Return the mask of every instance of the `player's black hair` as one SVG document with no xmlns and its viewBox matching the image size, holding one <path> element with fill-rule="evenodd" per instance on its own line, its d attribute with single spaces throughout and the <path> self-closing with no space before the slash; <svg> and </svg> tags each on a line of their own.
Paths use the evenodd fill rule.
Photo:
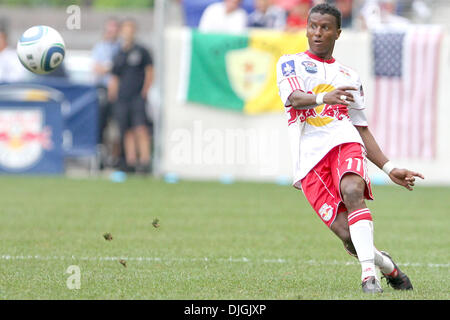
<svg viewBox="0 0 450 320">
<path fill-rule="evenodd" d="M 333 16 L 336 18 L 337 28 L 338 29 L 342 28 L 341 27 L 341 12 L 335 7 L 327 3 L 323 3 L 317 5 L 310 9 L 308 17 L 313 13 L 328 14 Z"/>
</svg>

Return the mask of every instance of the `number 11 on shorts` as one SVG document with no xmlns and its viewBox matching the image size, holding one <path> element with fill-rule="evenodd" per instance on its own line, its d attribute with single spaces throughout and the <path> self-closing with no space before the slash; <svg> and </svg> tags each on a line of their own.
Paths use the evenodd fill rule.
<svg viewBox="0 0 450 320">
<path fill-rule="evenodd" d="M 361 166 L 361 162 L 362 162 L 360 158 L 349 158 L 345 160 L 348 164 L 347 166 L 347 170 L 351 170 L 352 166 L 353 160 L 357 160 L 356 171 L 360 172 Z"/>
</svg>

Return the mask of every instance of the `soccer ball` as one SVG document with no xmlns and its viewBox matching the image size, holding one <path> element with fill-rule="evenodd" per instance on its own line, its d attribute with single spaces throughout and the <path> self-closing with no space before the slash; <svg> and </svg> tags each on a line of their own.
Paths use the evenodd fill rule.
<svg viewBox="0 0 450 320">
<path fill-rule="evenodd" d="M 62 37 L 56 30 L 50 27 L 40 25 L 42 26 L 33 26 L 25 31 L 17 43 L 17 54 L 20 61 L 25 68 L 30 71 L 37 74 L 46 74 L 51 72 L 57 68 L 63 61 L 65 54 L 65 45 Z"/>
</svg>

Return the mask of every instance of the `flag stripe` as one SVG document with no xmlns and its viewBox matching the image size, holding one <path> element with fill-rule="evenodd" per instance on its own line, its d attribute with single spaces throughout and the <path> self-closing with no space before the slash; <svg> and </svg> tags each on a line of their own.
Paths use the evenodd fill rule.
<svg viewBox="0 0 450 320">
<path fill-rule="evenodd" d="M 392 145 L 394 146 L 395 150 L 395 156 L 393 156 L 398 158 L 400 154 L 400 150 L 399 147 L 401 144 L 401 133 L 402 129 L 401 125 L 403 122 L 403 118 L 404 106 L 403 102 L 405 99 L 404 94 L 404 90 L 403 85 L 400 81 L 396 81 L 396 90 L 398 90 L 398 95 L 397 104 L 395 104 L 393 109 L 396 109 L 397 114 L 395 123 L 393 124 L 393 128 L 395 128 L 398 130 L 392 136 L 396 137 L 395 138 Z"/>
<path fill-rule="evenodd" d="M 424 113 L 422 118 L 423 122 L 422 132 L 421 139 L 421 149 L 423 149 L 423 153 L 425 158 L 431 158 L 432 155 L 431 148 L 432 143 L 431 138 L 431 120 L 432 116 L 431 112 L 432 108 L 432 97 L 433 91 L 431 87 L 430 90 L 425 90 L 423 97 L 423 104 L 430 104 L 429 111 Z M 427 44 L 425 55 L 426 53 L 426 61 L 431 61 L 434 57 L 432 48 L 433 46 L 435 35 L 431 35 L 433 36 L 427 38 L 428 46 Z M 434 77 L 433 76 L 434 72 L 434 68 L 431 67 L 429 71 L 428 71 L 424 80 L 427 82 L 433 82 Z"/>
<path fill-rule="evenodd" d="M 436 126 L 437 122 L 437 112 L 438 94 L 439 70 L 440 58 L 441 46 L 443 39 L 443 32 L 441 32 L 437 35 L 436 40 L 436 45 L 434 48 L 434 56 L 433 61 L 435 61 L 434 70 L 433 81 L 434 85 L 432 91 L 433 92 L 432 99 L 432 108 L 431 112 L 432 116 L 431 125 L 431 157 L 434 158 L 436 157 L 436 150 L 437 146 L 436 144 L 437 138 L 437 134 L 436 130 L 432 130 L 438 126 Z"/>
<path fill-rule="evenodd" d="M 412 86 L 413 82 L 406 81 L 402 81 L 402 85 L 404 90 L 405 97 L 402 112 L 402 119 L 400 119 L 401 125 L 399 128 L 401 130 L 402 140 L 402 144 L 400 145 L 401 151 L 399 157 L 404 158 L 408 157 L 409 147 L 409 140 L 411 136 L 409 133 L 411 121 L 412 121 L 411 108 L 412 99 L 413 93 Z M 414 80 L 414 74 L 415 66 L 414 62 L 415 52 L 414 41 L 410 38 L 414 37 L 413 33 L 408 33 L 405 37 L 405 43 L 410 44 L 409 50 L 404 50 L 402 58 L 404 63 L 404 79 Z"/>
<path fill-rule="evenodd" d="M 419 137 L 420 126 L 418 120 L 417 105 L 421 95 L 422 91 L 420 87 L 420 78 L 422 74 L 422 64 L 418 63 L 419 61 L 423 60 L 423 40 L 418 33 L 417 36 L 418 36 L 412 44 L 412 49 L 405 48 L 412 53 L 412 61 L 413 67 L 411 89 L 412 87 L 412 99 L 410 103 L 410 111 L 409 109 L 410 120 L 408 124 L 408 129 L 410 141 L 408 141 L 408 152 L 406 156 L 409 156 L 415 158 L 417 157 L 416 147 L 418 143 Z"/>
<path fill-rule="evenodd" d="M 400 113 L 401 109 L 398 107 L 401 99 L 400 94 L 400 89 L 401 85 L 399 81 L 395 80 L 391 82 L 390 90 L 394 92 L 398 92 L 398 94 L 392 96 L 392 101 L 391 99 L 392 104 L 388 112 L 386 112 L 388 115 L 388 125 L 392 128 L 399 127 L 399 119 L 401 119 L 401 115 Z M 398 145 L 397 142 L 398 134 L 390 134 L 387 138 L 387 143 L 386 148 L 393 157 L 397 157 L 398 149 L 395 147 Z"/>
</svg>

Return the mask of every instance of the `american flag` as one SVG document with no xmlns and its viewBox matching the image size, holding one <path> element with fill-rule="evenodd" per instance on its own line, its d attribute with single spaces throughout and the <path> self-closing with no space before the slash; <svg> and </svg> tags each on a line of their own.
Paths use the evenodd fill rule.
<svg viewBox="0 0 450 320">
<path fill-rule="evenodd" d="M 372 44 L 374 67 L 375 86 L 373 110 L 371 124 L 374 135 L 386 155 L 391 158 L 416 159 L 433 159 L 436 154 L 436 139 L 437 97 L 440 51 L 443 33 L 441 27 L 431 26 L 411 26 L 403 30 L 386 29 L 374 31 L 372 35 Z"/>
</svg>

